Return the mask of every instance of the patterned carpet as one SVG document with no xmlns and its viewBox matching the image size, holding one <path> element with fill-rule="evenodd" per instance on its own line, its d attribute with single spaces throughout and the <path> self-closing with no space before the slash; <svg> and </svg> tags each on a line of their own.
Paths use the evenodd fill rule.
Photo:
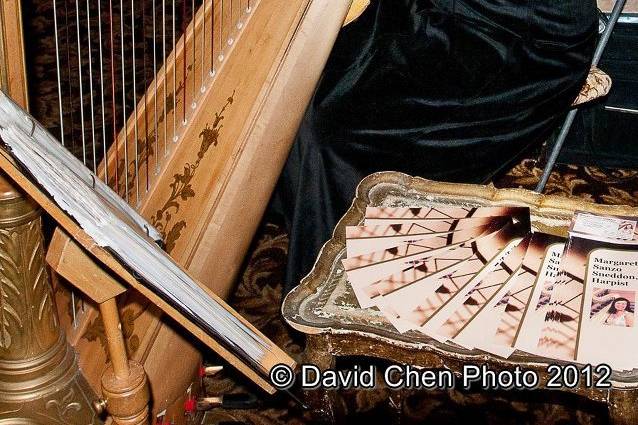
<svg viewBox="0 0 638 425">
<path fill-rule="evenodd" d="M 597 203 L 604 204 L 638 206 L 638 170 L 614 169 L 607 170 L 594 167 L 567 165 L 559 165 L 551 175 L 544 193 L 572 197 L 583 198 Z M 537 168 L 534 160 L 524 160 L 494 184 L 498 187 L 521 187 L 529 189 L 533 189 L 539 180 L 542 170 Z"/>
<path fill-rule="evenodd" d="M 526 424 L 561 425 L 602 425 L 608 422 L 605 405 L 593 403 L 585 403 L 579 398 L 547 391 L 527 392 L 454 391 L 430 392 L 408 395 L 403 402 L 401 423 L 435 425 L 469 423 L 480 425 L 522 425 Z M 247 261 L 243 275 L 231 303 L 247 318 L 289 353 L 298 359 L 303 348 L 303 338 L 284 324 L 279 311 L 283 274 L 287 250 L 287 234 L 281 225 L 269 219 L 261 228 Z M 605 170 L 593 167 L 560 165 L 552 175 L 547 186 L 546 193 L 589 199 L 600 203 L 638 206 L 638 170 Z M 237 411 L 218 409 L 207 413 L 202 424 L 216 424 L 222 421 L 239 421 L 251 424 L 292 424 L 311 423 L 311 419 L 297 408 L 293 402 L 282 397 L 263 399 L 261 409 Z M 389 389 L 379 388 L 373 390 L 342 392 L 343 404 L 347 413 L 348 423 L 387 423 L 393 419 L 394 411 L 388 401 Z M 496 182 L 496 187 L 515 187 L 534 188 L 541 172 L 533 160 L 525 160 Z M 207 390 L 211 395 L 228 392 L 254 391 L 244 380 L 231 372 L 207 381 Z M 364 364 L 365 358 L 341 362 L 344 368 L 357 361 Z"/>
</svg>

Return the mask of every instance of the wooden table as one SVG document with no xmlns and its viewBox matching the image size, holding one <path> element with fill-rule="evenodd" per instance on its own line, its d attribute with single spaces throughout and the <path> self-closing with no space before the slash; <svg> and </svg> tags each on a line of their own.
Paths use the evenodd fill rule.
<svg viewBox="0 0 638 425">
<path fill-rule="evenodd" d="M 541 388 L 548 378 L 545 370 L 552 360 L 517 352 L 506 360 L 475 350 L 467 350 L 451 344 L 442 344 L 416 332 L 401 334 L 394 329 L 376 309 L 361 309 L 347 281 L 340 261 L 345 255 L 344 227 L 361 223 L 366 205 L 381 206 L 423 206 L 449 204 L 468 206 L 491 205 L 525 205 L 531 208 L 533 227 L 544 232 L 565 235 L 567 226 L 575 209 L 605 214 L 638 215 L 638 208 L 598 205 L 579 200 L 570 200 L 561 197 L 545 196 L 521 189 L 497 189 L 489 186 L 459 185 L 434 182 L 389 172 L 373 174 L 362 181 L 353 205 L 339 223 L 332 239 L 325 244 L 311 273 L 285 298 L 282 309 L 284 318 L 295 329 L 308 335 L 304 362 L 315 364 L 323 370 L 334 367 L 336 356 L 366 356 L 386 359 L 393 362 L 432 368 L 448 368 L 458 374 L 465 364 L 485 364 L 496 371 L 519 366 L 537 371 L 541 378 Z M 638 425 L 638 369 L 632 372 L 613 372 L 611 389 L 579 388 L 565 390 L 608 405 L 611 420 L 614 425 Z M 305 393 L 317 420 L 335 422 L 340 418 L 335 404 L 336 392 L 317 390 Z"/>
</svg>

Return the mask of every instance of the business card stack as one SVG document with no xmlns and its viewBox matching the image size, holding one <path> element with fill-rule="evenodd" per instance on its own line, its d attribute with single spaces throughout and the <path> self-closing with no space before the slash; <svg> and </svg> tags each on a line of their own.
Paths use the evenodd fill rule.
<svg viewBox="0 0 638 425">
<path fill-rule="evenodd" d="M 506 358 L 517 350 L 555 359 L 584 363 L 606 363 L 618 370 L 638 369 L 638 358 L 633 354 L 631 341 L 638 342 L 638 332 L 634 326 L 634 310 L 638 279 L 638 234 L 636 230 L 638 218 L 595 215 L 579 212 L 574 215 L 567 240 L 531 230 L 529 210 L 523 207 L 445 207 L 401 208 L 367 207 L 363 225 L 346 227 L 347 258 L 342 261 L 348 280 L 362 308 L 378 308 L 399 332 L 419 331 L 441 342 L 454 343 L 469 349 L 478 349 Z"/>
</svg>

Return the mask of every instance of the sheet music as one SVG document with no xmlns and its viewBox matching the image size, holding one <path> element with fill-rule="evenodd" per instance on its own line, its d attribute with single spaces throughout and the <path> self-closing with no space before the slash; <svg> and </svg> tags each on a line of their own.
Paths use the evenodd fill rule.
<svg viewBox="0 0 638 425">
<path fill-rule="evenodd" d="M 75 219 L 82 228 L 99 246 L 110 249 L 123 263 L 140 276 L 145 284 L 181 311 L 208 333 L 215 336 L 230 349 L 263 372 L 260 361 L 270 349 L 270 343 L 244 324 L 225 307 L 209 296 L 170 256 L 160 249 L 153 239 L 159 239 L 159 233 L 121 199 L 105 184 L 62 147 L 60 143 L 23 110 L 9 99 L 4 93 L 0 92 L 0 136 L 14 158 L 26 169 L 62 209 Z"/>
<path fill-rule="evenodd" d="M 67 171 L 75 175 L 78 180 L 93 187 L 94 191 L 101 196 L 110 207 L 118 211 L 122 219 L 129 220 L 136 224 L 138 228 L 148 232 L 148 236 L 157 242 L 162 240 L 160 233 L 146 220 L 142 217 L 114 191 L 85 166 L 67 150 L 62 148 L 59 141 L 25 111 L 16 104 L 0 90 L 0 126 L 6 128 L 13 128 L 37 142 L 40 149 L 55 160 L 64 165 Z"/>
</svg>

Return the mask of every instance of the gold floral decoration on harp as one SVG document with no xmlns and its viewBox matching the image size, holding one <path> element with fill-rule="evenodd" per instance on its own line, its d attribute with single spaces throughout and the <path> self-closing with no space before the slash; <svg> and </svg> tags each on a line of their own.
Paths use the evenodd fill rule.
<svg viewBox="0 0 638 425">
<path fill-rule="evenodd" d="M 184 202 L 196 195 L 191 183 L 202 160 L 211 147 L 217 146 L 226 108 L 233 103 L 235 91 L 233 92 L 219 112 L 215 112 L 215 117 L 212 126 L 206 125 L 199 135 L 202 141 L 196 159 L 193 163 L 189 162 L 185 163 L 181 174 L 174 174 L 173 181 L 169 186 L 171 189 L 171 193 L 163 206 L 151 217 L 151 222 L 156 229 L 160 232 L 165 243 L 165 249 L 169 254 L 174 248 L 176 243 L 187 224 L 183 219 L 173 223 L 172 220 L 179 211 Z"/>
</svg>

